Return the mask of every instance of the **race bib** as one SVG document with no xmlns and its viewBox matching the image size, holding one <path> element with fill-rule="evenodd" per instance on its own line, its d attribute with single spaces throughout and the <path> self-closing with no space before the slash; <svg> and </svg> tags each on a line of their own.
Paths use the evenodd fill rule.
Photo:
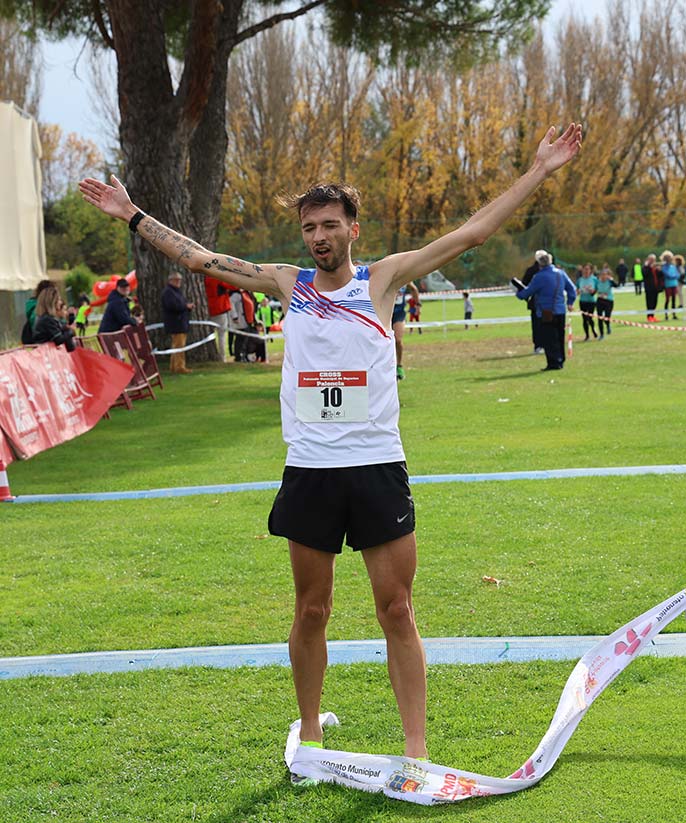
<svg viewBox="0 0 686 823">
<path fill-rule="evenodd" d="M 367 371 L 341 371 L 331 370 L 318 372 L 299 372 L 296 394 L 296 416 L 300 421 L 312 423 L 317 422 L 365 422 L 369 419 Z"/>
</svg>

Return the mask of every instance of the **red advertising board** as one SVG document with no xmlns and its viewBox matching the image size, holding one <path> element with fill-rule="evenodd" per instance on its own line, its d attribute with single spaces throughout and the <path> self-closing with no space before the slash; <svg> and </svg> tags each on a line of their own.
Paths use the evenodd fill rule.
<svg viewBox="0 0 686 823">
<path fill-rule="evenodd" d="M 108 409 L 131 379 L 132 367 L 106 355 L 79 348 L 70 354 L 62 347 L 45 344 L 33 349 L 15 350 L 0 357 L 0 455 L 8 465 L 14 458 L 26 459 L 46 449 L 67 441 L 91 429 Z"/>
</svg>

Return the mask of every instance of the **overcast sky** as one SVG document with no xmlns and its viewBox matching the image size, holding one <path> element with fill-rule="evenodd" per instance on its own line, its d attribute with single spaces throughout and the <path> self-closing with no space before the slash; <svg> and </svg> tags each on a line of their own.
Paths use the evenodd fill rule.
<svg viewBox="0 0 686 823">
<path fill-rule="evenodd" d="M 74 132 L 93 141 L 104 151 L 106 142 L 98 115 L 92 111 L 89 96 L 89 60 L 83 52 L 83 42 L 74 38 L 57 43 L 43 43 L 44 74 L 40 116 L 42 122 L 59 124 L 65 133 Z M 560 20 L 568 16 L 572 8 L 577 16 L 591 18 L 604 8 L 604 0 L 553 0 L 552 7 L 544 25 L 546 29 L 554 30 Z"/>
</svg>

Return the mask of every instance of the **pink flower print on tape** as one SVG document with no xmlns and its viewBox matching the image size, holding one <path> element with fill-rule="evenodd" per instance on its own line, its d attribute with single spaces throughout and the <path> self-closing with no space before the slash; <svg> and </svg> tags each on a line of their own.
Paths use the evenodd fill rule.
<svg viewBox="0 0 686 823">
<path fill-rule="evenodd" d="M 642 643 L 642 639 L 649 633 L 652 624 L 648 624 L 648 626 L 644 628 L 639 637 L 633 629 L 629 629 L 626 636 L 627 642 L 623 641 L 620 641 L 615 644 L 614 651 L 615 655 L 618 656 L 622 654 L 633 655 Z"/>
</svg>

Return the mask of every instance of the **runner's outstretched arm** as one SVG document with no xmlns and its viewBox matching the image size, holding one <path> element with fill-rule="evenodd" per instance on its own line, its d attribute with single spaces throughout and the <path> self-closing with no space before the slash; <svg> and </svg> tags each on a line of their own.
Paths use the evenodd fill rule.
<svg viewBox="0 0 686 823">
<path fill-rule="evenodd" d="M 490 203 L 478 211 L 461 226 L 420 249 L 391 255 L 373 264 L 370 268 L 375 277 L 380 277 L 388 283 L 388 290 L 393 291 L 413 280 L 424 276 L 451 261 L 468 249 L 482 244 L 519 208 L 544 180 L 577 155 L 581 147 L 582 131 L 580 124 L 571 123 L 561 136 L 553 142 L 555 128 L 551 127 L 539 144 L 536 156 L 530 169 L 516 181 L 514 185 Z"/>
<path fill-rule="evenodd" d="M 268 264 L 260 265 L 208 250 L 193 240 L 172 230 L 149 215 L 144 215 L 135 228 L 138 233 L 175 263 L 200 274 L 209 275 L 237 287 L 251 291 L 262 291 L 281 298 L 289 298 L 291 289 L 297 275 L 297 267 L 279 264 Z M 89 177 L 79 182 L 79 189 L 86 201 L 110 216 L 128 222 L 141 211 L 133 204 L 123 184 L 112 174 L 110 185 Z"/>
</svg>

